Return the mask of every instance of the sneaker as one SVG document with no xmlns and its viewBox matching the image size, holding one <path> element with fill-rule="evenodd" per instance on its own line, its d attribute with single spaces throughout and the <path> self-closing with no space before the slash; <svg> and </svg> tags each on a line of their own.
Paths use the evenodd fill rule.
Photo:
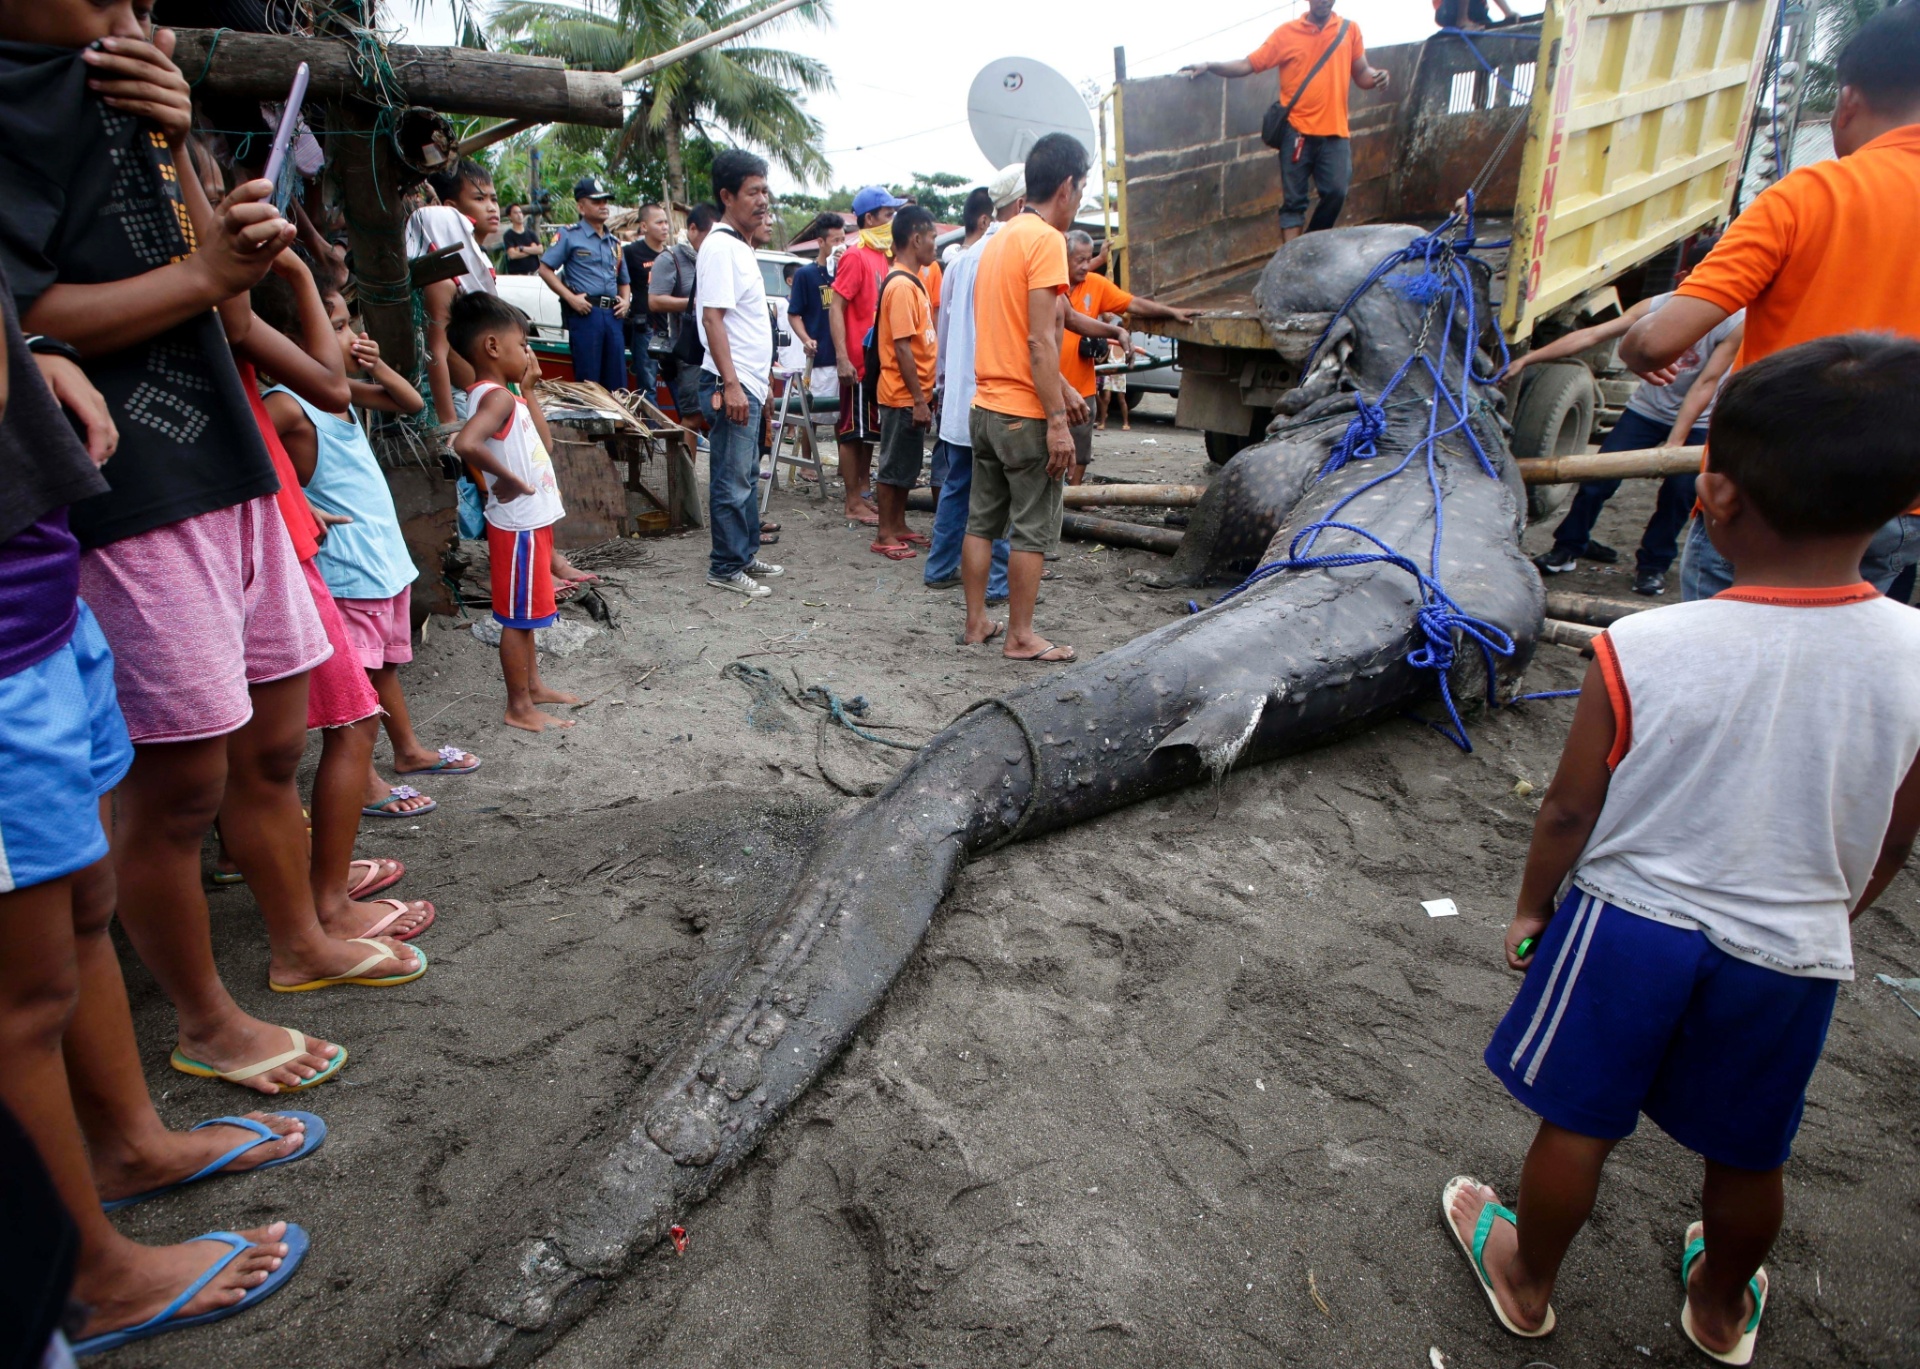
<svg viewBox="0 0 1920 1369">
<path fill-rule="evenodd" d="M 1666 575 L 1660 572 L 1641 571 L 1636 574 L 1632 587 L 1634 593 L 1654 598 L 1663 595 L 1666 587 Z"/>
<path fill-rule="evenodd" d="M 1616 564 L 1620 559 L 1618 551 L 1597 541 L 1589 540 L 1579 552 L 1579 557 L 1599 564 Z"/>
<path fill-rule="evenodd" d="M 784 574 L 784 568 L 779 565 L 765 562 L 755 556 L 745 569 L 745 574 L 763 579 L 778 578 Z"/>
<path fill-rule="evenodd" d="M 959 587 L 962 583 L 961 577 L 957 575 L 939 580 L 928 580 L 923 582 L 928 590 L 944 590 Z"/>
<path fill-rule="evenodd" d="M 1534 559 L 1534 564 L 1543 574 L 1554 575 L 1569 572 L 1577 567 L 1578 554 L 1571 550 L 1555 545 L 1550 551 Z"/>
<path fill-rule="evenodd" d="M 729 591 L 751 598 L 768 597 L 772 592 L 770 587 L 761 585 L 744 571 L 738 571 L 729 576 L 722 577 L 709 574 L 705 582 L 709 587 Z"/>
</svg>

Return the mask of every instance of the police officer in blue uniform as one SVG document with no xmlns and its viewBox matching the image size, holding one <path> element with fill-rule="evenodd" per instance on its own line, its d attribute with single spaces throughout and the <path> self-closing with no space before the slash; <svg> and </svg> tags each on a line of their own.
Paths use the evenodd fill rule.
<svg viewBox="0 0 1920 1369">
<path fill-rule="evenodd" d="M 627 370 L 623 321 L 631 304 L 631 285 L 620 244 L 606 228 L 612 194 L 597 177 L 585 176 L 573 188 L 580 221 L 562 228 L 556 240 L 540 258 L 539 275 L 564 303 L 574 374 L 578 380 L 598 383 L 613 391 L 627 387 Z"/>
</svg>

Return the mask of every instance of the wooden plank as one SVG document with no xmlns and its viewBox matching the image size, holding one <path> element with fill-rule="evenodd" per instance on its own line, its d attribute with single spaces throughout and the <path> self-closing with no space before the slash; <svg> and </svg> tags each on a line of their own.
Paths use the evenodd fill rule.
<svg viewBox="0 0 1920 1369">
<path fill-rule="evenodd" d="M 407 102 L 451 113 L 536 118 L 542 121 L 615 128 L 624 122 L 622 86 L 614 73 L 572 72 L 556 59 L 456 47 L 423 47 L 395 44 L 385 50 Z M 215 45 L 214 30 L 177 28 L 174 60 L 187 77 L 211 93 L 266 100 L 284 99 L 298 64 L 305 61 L 311 70 L 310 96 L 323 101 L 364 96 L 366 90 L 354 67 L 355 50 L 342 40 L 221 30 Z"/>
</svg>

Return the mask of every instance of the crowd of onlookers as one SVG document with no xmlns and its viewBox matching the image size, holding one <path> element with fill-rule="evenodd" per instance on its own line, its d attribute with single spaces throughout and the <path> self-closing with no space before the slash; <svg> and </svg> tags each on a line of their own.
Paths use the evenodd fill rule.
<svg viewBox="0 0 1920 1369">
<path fill-rule="evenodd" d="M 243 1011 L 214 956 L 207 887 L 245 882 L 267 928 L 269 989 L 284 994 L 391 989 L 428 974 L 432 902 L 395 896 L 402 862 L 354 853 L 360 824 L 431 813 L 424 785 L 474 773 L 481 758 L 415 732 L 400 674 L 412 657 L 417 573 L 369 427 L 431 411 L 451 431 L 464 533 L 485 541 L 509 724 L 534 731 L 570 724 L 542 707 L 575 701 L 541 681 L 533 639 L 582 574 L 553 545 L 562 507 L 526 315 L 502 298 L 481 245 L 502 225 L 490 177 L 464 160 L 442 170 L 407 225 L 412 255 L 457 251 L 465 270 L 425 289 L 426 395 L 357 326 L 345 253 L 260 171 L 260 150 L 197 131 L 192 90 L 146 11 L 127 0 L 46 0 L 0 8 L 0 349 L 0 1155 L 8 1169 L 5 1345 L 87 1353 L 249 1309 L 293 1275 L 308 1238 L 284 1221 L 163 1246 L 132 1241 L 107 1216 L 186 1186 L 302 1160 L 326 1138 L 319 1116 L 282 1108 L 167 1128 L 150 1094 L 109 923 L 114 918 L 178 1016 L 171 1068 L 274 1099 L 338 1077 L 349 1048 Z M 1920 382 L 1920 11 L 1903 4 L 1872 20 L 1840 57 L 1835 161 L 1803 169 L 1756 199 L 1679 288 L 1563 351 L 1609 340 L 1648 383 L 1627 413 L 1636 443 L 1707 437 L 1712 459 L 1695 482 L 1665 491 L 1640 566 L 1662 577 L 1680 542 L 1685 607 L 1627 619 L 1603 637 L 1537 831 L 1507 958 L 1529 975 L 1487 1061 L 1542 1121 L 1513 1212 L 1464 1176 L 1448 1187 L 1444 1213 L 1504 1326 L 1545 1335 L 1558 1263 L 1591 1208 L 1605 1156 L 1644 1111 L 1706 1158 L 1705 1223 L 1686 1234 L 1687 1335 L 1724 1362 L 1744 1363 L 1769 1295 L 1762 1262 L 1781 1224 L 1783 1168 L 1840 981 L 1853 975 L 1847 924 L 1901 870 L 1920 820 L 1920 627 L 1879 594 L 1920 558 L 1915 400 Z M 503 235 L 503 269 L 538 273 L 563 301 L 576 374 L 670 400 L 709 452 L 711 540 L 707 585 L 756 598 L 771 593 L 758 491 L 774 385 L 833 408 L 845 515 L 878 556 L 965 591 L 960 640 L 1026 663 L 1074 660 L 1032 622 L 1069 481 L 1085 477 L 1102 371 L 1129 366 L 1128 319 L 1185 319 L 1103 276 L 1095 243 L 1074 228 L 1090 165 L 1082 143 L 1053 133 L 967 199 L 959 240 L 941 248 L 932 214 L 874 186 L 812 226 L 783 311 L 771 309 L 759 256 L 774 226 L 765 161 L 733 148 L 714 157 L 711 192 L 674 242 L 664 210 L 644 206 L 629 244 L 607 231 L 610 195 L 590 176 L 575 186 L 579 219 L 542 244 L 515 210 Z M 1596 489 L 1568 517 L 1543 570 L 1591 556 Z M 939 496 L 928 532 L 910 524 L 907 493 L 929 476 Z M 295 783 L 311 730 L 321 734 L 307 800 Z M 1283 76 L 1312 46 L 1271 43 Z M 384 727 L 394 784 L 373 760 Z"/>
</svg>

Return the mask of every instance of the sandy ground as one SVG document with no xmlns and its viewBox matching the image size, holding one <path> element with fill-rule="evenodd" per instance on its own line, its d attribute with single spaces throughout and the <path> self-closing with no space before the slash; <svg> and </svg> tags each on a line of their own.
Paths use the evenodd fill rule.
<svg viewBox="0 0 1920 1369">
<path fill-rule="evenodd" d="M 1460 1171 L 1512 1190 L 1531 1125 L 1479 1061 L 1515 986 L 1498 953 L 1537 801 L 1570 715 L 1560 702 L 1480 719 L 1471 756 L 1410 721 L 999 853 L 971 867 L 884 1008 L 745 1170 L 685 1218 L 691 1248 L 650 1250 L 542 1364 L 547 1366 L 1426 1365 L 1435 1346 L 1456 1366 L 1699 1364 L 1677 1328 L 1679 1245 L 1699 1166 L 1651 1127 L 1618 1149 L 1592 1225 L 1565 1267 L 1553 1340 L 1525 1346 L 1496 1330 L 1436 1215 L 1441 1185 Z M 307 1225 L 315 1245 L 301 1276 L 260 1313 L 123 1352 L 111 1364 L 351 1366 L 410 1362 L 454 1275 L 484 1249 L 531 1234 L 570 1169 L 602 1154 L 616 1107 L 731 968 L 825 818 L 851 802 L 836 789 L 881 780 L 903 755 L 821 728 L 816 714 L 754 701 L 719 669 L 737 658 L 872 701 L 873 719 L 916 741 L 1032 671 L 953 643 L 957 593 L 922 589 L 919 563 L 886 564 L 821 506 L 783 492 L 777 594 L 752 605 L 703 589 L 704 536 L 626 544 L 602 559 L 621 626 L 545 671 L 589 700 L 571 731 L 535 737 L 504 729 L 496 659 L 464 630 L 436 620 L 406 681 L 424 736 L 484 754 L 480 773 L 427 786 L 441 808 L 418 821 L 367 822 L 361 849 L 408 862 L 404 893 L 438 902 L 427 977 L 397 990 L 344 989 L 292 1000 L 268 994 L 262 929 L 244 889 L 212 894 L 222 966 L 249 1009 L 347 1044 L 354 1057 L 340 1079 L 298 1100 L 330 1123 L 327 1146 L 305 1164 L 202 1187 L 129 1213 L 125 1229 L 154 1240 L 285 1217 Z M 1861 981 L 1845 988 L 1799 1141 L 1759 1363 L 1771 1366 L 1920 1364 L 1920 1024 L 1870 973 L 1920 975 L 1920 885 L 1908 874 L 1857 927 Z M 1168 620 L 1184 598 L 1129 579 L 1154 557 L 1066 544 L 1041 609 L 1041 627 L 1094 653 Z M 172 1014 L 127 956 L 152 1085 L 176 1124 L 251 1106 L 252 1095 L 166 1070 Z M 1098 472 L 1133 479 L 1203 479 L 1198 441 L 1160 421 L 1101 436 Z M 1630 548 L 1650 490 L 1630 487 L 1599 528 L 1603 539 Z M 1577 684 L 1578 658 L 1545 646 L 1532 687 Z M 1559 584 L 1624 596 L 1625 575 L 1583 571 Z M 1453 897 L 1459 917 L 1429 920 L 1421 899 Z"/>
</svg>

